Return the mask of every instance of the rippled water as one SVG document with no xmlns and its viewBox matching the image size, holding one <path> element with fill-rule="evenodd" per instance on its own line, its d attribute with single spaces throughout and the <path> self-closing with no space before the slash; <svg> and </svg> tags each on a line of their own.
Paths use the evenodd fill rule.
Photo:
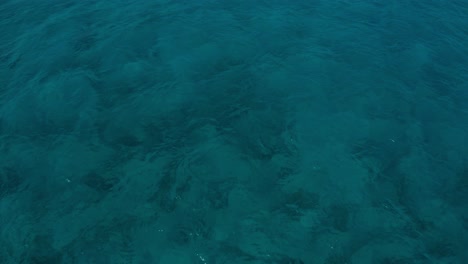
<svg viewBox="0 0 468 264">
<path fill-rule="evenodd" d="M 0 6 L 0 263 L 115 263 L 119 264 L 238 263 L 362 263 L 468 263 L 468 0 L 407 0 L 251 1 L 87 0 L 83 1 L 33 0 L 3 0 Z"/>
</svg>

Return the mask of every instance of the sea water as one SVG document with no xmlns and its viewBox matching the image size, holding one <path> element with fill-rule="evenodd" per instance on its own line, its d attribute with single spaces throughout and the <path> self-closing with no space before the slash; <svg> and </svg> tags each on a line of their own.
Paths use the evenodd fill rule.
<svg viewBox="0 0 468 264">
<path fill-rule="evenodd" d="M 0 4 L 0 264 L 107 263 L 126 264 L 233 263 L 324 263 L 468 263 L 468 16 L 467 0 L 275 0 L 271 1 L 82 0 L 3 0 Z"/>
</svg>

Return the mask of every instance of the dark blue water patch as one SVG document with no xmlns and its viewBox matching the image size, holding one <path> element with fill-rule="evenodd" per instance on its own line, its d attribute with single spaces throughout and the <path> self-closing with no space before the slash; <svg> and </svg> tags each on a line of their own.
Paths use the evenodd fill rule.
<svg viewBox="0 0 468 264">
<path fill-rule="evenodd" d="M 5 167 L 1 169 L 0 174 L 0 197 L 15 193 L 24 181 L 23 176 L 21 176 L 19 172 L 14 168 L 10 167 Z"/>
</svg>

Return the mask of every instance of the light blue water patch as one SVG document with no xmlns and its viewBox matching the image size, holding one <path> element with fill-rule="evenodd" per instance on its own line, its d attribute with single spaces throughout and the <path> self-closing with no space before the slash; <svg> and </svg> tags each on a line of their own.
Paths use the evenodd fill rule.
<svg viewBox="0 0 468 264">
<path fill-rule="evenodd" d="M 467 0 L 441 1 L 343 1 L 201 1 L 137 0 L 55 1 L 3 0 L 0 5 L 0 263 L 77 263 L 175 264 L 182 263 L 324 263 L 468 263 L 468 207 L 468 4 Z"/>
</svg>

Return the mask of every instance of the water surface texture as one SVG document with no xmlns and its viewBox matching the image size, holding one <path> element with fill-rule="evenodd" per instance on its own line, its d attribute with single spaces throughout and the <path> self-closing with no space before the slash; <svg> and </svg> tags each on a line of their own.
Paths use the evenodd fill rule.
<svg viewBox="0 0 468 264">
<path fill-rule="evenodd" d="M 238 264 L 347 264 L 468 263 L 468 63 L 468 0 L 237 0 L 81 0 L 2 0 L 0 4 L 0 264 Z"/>
</svg>

